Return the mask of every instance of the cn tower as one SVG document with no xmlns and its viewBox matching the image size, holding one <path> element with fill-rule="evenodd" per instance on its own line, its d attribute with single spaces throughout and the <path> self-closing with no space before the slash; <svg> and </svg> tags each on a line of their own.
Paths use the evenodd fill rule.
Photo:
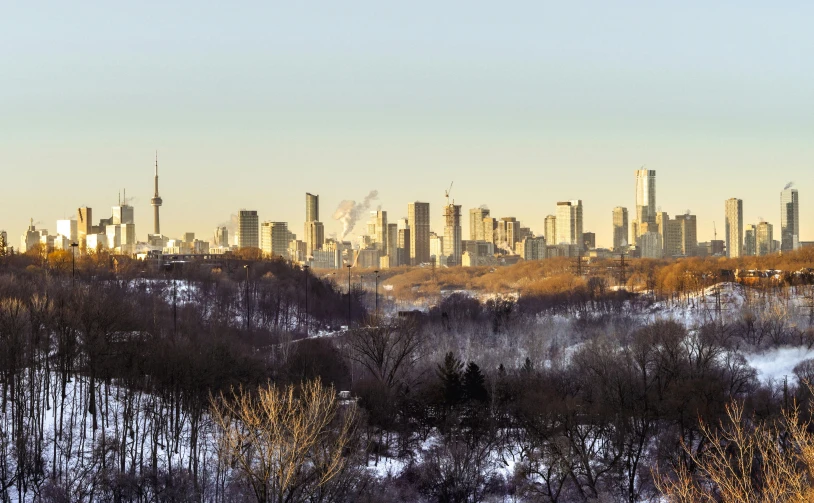
<svg viewBox="0 0 814 503">
<path fill-rule="evenodd" d="M 154 196 L 151 200 L 151 204 L 154 210 L 154 235 L 160 235 L 159 209 L 163 201 L 159 195 L 158 182 L 158 164 L 157 153 L 156 151 L 155 166 L 154 189 Z"/>
</svg>

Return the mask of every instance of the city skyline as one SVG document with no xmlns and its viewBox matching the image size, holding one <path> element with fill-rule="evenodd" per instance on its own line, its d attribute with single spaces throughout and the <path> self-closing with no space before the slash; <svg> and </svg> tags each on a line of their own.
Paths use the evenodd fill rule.
<svg viewBox="0 0 814 503">
<path fill-rule="evenodd" d="M 9 77 L 0 82 L 0 161 L 5 174 L 0 226 L 14 236 L 25 230 L 31 217 L 53 232 L 54 221 L 74 215 L 77 207 L 112 208 L 120 187 L 128 188 L 141 240 L 151 221 L 152 157 L 157 148 L 161 157 L 161 231 L 171 237 L 190 231 L 207 237 L 241 208 L 256 208 L 262 220 L 286 221 L 298 232 L 302 221 L 302 193 L 321 193 L 326 236 L 338 230 L 329 212 L 344 200 L 360 200 L 373 188 L 393 221 L 406 215 L 405 203 L 418 200 L 432 203 L 431 228 L 443 232 L 443 190 L 455 180 L 455 199 L 465 210 L 487 204 L 495 216 L 513 215 L 542 235 L 545 215 L 555 213 L 557 200 L 584 200 L 584 230 L 596 233 L 598 244 L 611 244 L 610 212 L 619 205 L 636 213 L 629 172 L 641 166 L 659 171 L 658 205 L 672 216 L 689 209 L 698 216 L 698 239 L 711 239 L 713 222 L 723 228 L 722 202 L 734 194 L 744 201 L 744 222 L 768 220 L 781 235 L 777 194 L 792 180 L 801 193 L 801 240 L 814 238 L 811 197 L 814 193 L 812 132 L 814 72 L 808 62 L 814 39 L 807 23 L 814 11 L 811 4 L 772 6 L 747 2 L 724 6 L 695 2 L 672 6 L 520 2 L 511 9 L 497 6 L 419 2 L 408 5 L 268 5 L 250 2 L 230 11 L 182 0 L 156 14 L 153 5 L 112 6 L 88 1 L 76 6 L 52 2 L 45 9 L 18 2 L 8 6 L 0 23 L 0 58 Z"/>
<path fill-rule="evenodd" d="M 297 223 L 301 222 L 308 226 L 308 212 L 315 209 L 314 213 L 319 217 L 319 202 L 320 195 L 305 191 L 306 202 L 304 210 L 301 206 L 297 208 L 281 208 L 280 211 L 274 210 L 267 214 L 261 210 L 256 210 L 259 222 L 274 221 L 285 222 L 290 226 L 298 227 Z M 228 219 L 212 224 L 207 228 L 190 230 L 188 226 L 175 222 L 173 228 L 186 229 L 174 234 L 161 233 L 168 238 L 182 238 L 185 233 L 192 232 L 198 237 L 209 240 L 215 229 L 224 226 L 228 228 L 231 236 L 236 236 L 239 225 L 239 215 L 242 210 L 256 207 L 252 205 L 242 205 L 239 209 L 230 214 Z M 601 222 L 596 227 L 590 226 L 584 222 L 591 220 L 598 220 L 589 212 L 584 213 L 580 210 L 583 228 L 585 232 L 591 232 L 597 235 L 597 247 L 614 249 L 613 235 L 614 231 L 612 222 Z M 552 208 L 546 208 L 545 211 L 551 211 L 540 219 L 521 214 L 512 214 L 511 216 L 518 219 L 536 235 L 541 236 L 545 235 L 545 216 L 557 213 L 557 206 L 562 201 L 555 201 Z M 419 201 L 428 202 L 430 206 L 430 229 L 442 236 L 445 232 L 444 213 L 444 205 L 432 202 L 427 199 L 415 199 Z M 136 227 L 138 233 L 136 237 L 141 242 L 147 242 L 153 226 L 149 225 L 147 219 L 154 216 L 153 212 L 157 209 L 153 203 L 154 199 L 148 199 L 144 205 L 152 208 L 149 215 L 145 211 L 141 211 L 144 219 L 142 225 Z M 784 194 L 794 193 L 797 219 L 799 228 L 803 230 L 811 226 L 809 220 L 805 218 L 806 214 L 799 211 L 799 203 L 797 198 L 798 190 L 796 184 L 787 184 L 779 194 L 781 200 Z M 339 220 L 330 218 L 325 222 L 321 224 L 325 226 L 323 239 L 332 238 L 338 239 L 342 233 L 342 226 Z M 783 215 L 779 214 L 768 218 L 761 214 L 755 218 L 743 217 L 745 223 L 765 221 L 775 224 L 779 229 Z M 56 229 L 56 221 L 76 218 L 76 209 L 73 214 L 54 220 L 54 226 L 48 222 L 34 218 L 35 225 L 52 232 Z M 723 212 L 719 219 L 709 219 L 709 227 L 713 227 L 713 220 L 719 229 L 718 238 L 725 240 L 726 212 Z M 714 229 L 710 229 L 711 235 L 705 237 L 703 230 L 704 215 L 699 215 L 698 236 L 699 242 L 712 240 L 715 233 Z M 635 182 L 635 188 L 631 197 L 634 201 L 633 207 L 637 208 L 635 202 L 639 193 L 640 170 L 633 170 Z M 471 219 L 461 218 L 462 237 L 471 235 Z M 381 197 L 376 197 L 372 202 L 370 213 L 375 214 L 375 208 L 379 208 L 387 212 L 389 208 L 383 206 Z M 126 197 L 124 203 L 121 199 L 121 191 L 119 191 L 117 205 L 111 205 L 111 209 L 115 212 L 116 207 L 122 204 L 128 204 L 139 200 L 138 196 L 130 198 Z M 363 222 L 359 221 L 348 237 L 357 236 L 365 234 Z M 404 210 L 389 210 L 395 215 L 404 214 L 396 218 L 390 217 L 394 220 L 407 218 L 407 210 L 409 203 L 403 203 Z M 493 211 L 488 203 L 483 203 L 478 206 L 462 210 L 463 212 L 478 210 L 489 212 Z M 276 218 L 278 213 L 285 213 L 292 214 L 301 213 L 300 219 L 296 216 L 291 220 Z M 660 170 L 646 170 L 650 179 L 655 180 L 657 171 L 659 180 L 664 176 Z M 799 241 L 809 241 L 814 240 L 814 233 L 810 238 L 802 231 L 799 236 Z M 657 208 L 667 214 L 681 215 L 684 211 L 665 211 L 659 204 Z M 138 204 L 131 205 L 131 214 L 138 215 Z M 634 226 L 635 221 L 630 221 L 628 230 L 631 234 L 635 231 Z M 669 188 L 657 191 L 659 200 Z M 96 208 L 96 215 L 105 215 L 104 210 Z M 617 207 L 608 209 L 612 217 Z M 185 195 L 178 194 L 182 201 L 189 198 Z M 542 220 L 538 225 L 529 223 L 537 220 Z M 497 218 L 502 218 L 507 215 L 500 213 Z M 307 235 L 305 231 L 301 237 L 306 238 Z M 781 212 L 786 207 L 781 204 Z M 802 224 L 799 223 L 801 213 L 802 217 Z M 139 222 L 137 215 L 133 220 Z M 155 176 L 154 185 L 158 182 Z M 464 205 L 456 205 L 464 209 Z M 690 212 L 697 216 L 695 211 Z M 95 207 L 87 205 L 90 209 Z M 590 208 L 590 202 L 586 202 Z M 439 217 L 436 213 L 441 213 Z"/>
</svg>

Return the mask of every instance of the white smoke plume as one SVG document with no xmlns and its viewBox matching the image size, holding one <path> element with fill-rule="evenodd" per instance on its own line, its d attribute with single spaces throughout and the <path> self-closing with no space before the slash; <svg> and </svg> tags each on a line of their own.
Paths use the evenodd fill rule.
<svg viewBox="0 0 814 503">
<path fill-rule="evenodd" d="M 333 218 L 341 222 L 343 227 L 340 240 L 344 240 L 346 236 L 352 232 L 356 223 L 370 208 L 372 202 L 378 198 L 378 190 L 373 190 L 359 203 L 352 200 L 342 200 L 333 214 Z"/>
</svg>

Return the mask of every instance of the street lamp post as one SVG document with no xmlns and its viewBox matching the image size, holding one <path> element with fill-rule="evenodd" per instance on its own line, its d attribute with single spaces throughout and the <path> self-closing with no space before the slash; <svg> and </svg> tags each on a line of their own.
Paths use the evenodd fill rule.
<svg viewBox="0 0 814 503">
<path fill-rule="evenodd" d="M 347 264 L 348 274 L 348 321 L 347 325 L 349 331 L 350 330 L 351 324 L 351 264 Z"/>
<path fill-rule="evenodd" d="M 78 245 L 78 243 L 73 242 L 70 244 L 72 251 L 72 287 L 76 286 L 75 285 L 75 250 Z"/>
<path fill-rule="evenodd" d="M 379 314 L 378 303 L 378 286 L 379 272 L 380 271 L 376 270 L 374 271 L 375 275 L 375 315 L 378 323 Z"/>
<path fill-rule="evenodd" d="M 308 265 L 304 265 L 305 279 L 305 321 L 306 339 L 309 335 L 309 331 L 308 308 L 308 272 L 310 268 Z"/>
<path fill-rule="evenodd" d="M 247 264 L 243 266 L 246 271 L 246 288 L 245 292 L 246 310 L 246 328 L 247 332 L 250 332 L 250 320 L 251 312 L 250 314 L 249 283 L 249 265 Z"/>
</svg>

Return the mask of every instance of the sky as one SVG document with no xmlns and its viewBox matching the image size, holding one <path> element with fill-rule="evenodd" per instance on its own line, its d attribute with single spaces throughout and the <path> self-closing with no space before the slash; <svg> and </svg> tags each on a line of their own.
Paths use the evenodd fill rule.
<svg viewBox="0 0 814 503">
<path fill-rule="evenodd" d="M 434 1 L 392 2 L 354 0 L 297 2 L 264 1 L 6 2 L 0 22 L 0 164 L 1 171 L 0 223 L 14 246 L 31 218 L 54 233 L 57 219 L 73 217 L 78 206 L 92 206 L 95 220 L 106 215 L 123 188 L 135 207 L 138 238 L 152 231 L 151 207 L 154 155 L 159 151 L 162 233 L 174 238 L 189 230 L 204 240 L 241 208 L 258 210 L 260 220 L 288 221 L 294 233 L 302 234 L 305 192 L 318 193 L 327 235 L 342 228 L 331 216 L 342 199 L 360 200 L 374 188 L 391 222 L 406 215 L 408 201 L 430 201 L 434 230 L 441 233 L 444 192 L 454 180 L 451 197 L 463 207 L 463 236 L 469 236 L 468 209 L 487 204 L 494 217 L 513 216 L 541 235 L 545 216 L 555 213 L 557 200 L 583 199 L 585 231 L 596 231 L 598 246 L 612 244 L 612 208 L 625 205 L 635 215 L 634 171 L 642 166 L 657 170 L 657 205 L 672 215 L 690 211 L 698 216 L 698 241 L 712 239 L 714 221 L 722 240 L 726 198 L 743 198 L 745 222 L 770 221 L 779 236 L 780 190 L 792 180 L 800 192 L 801 240 L 814 240 L 814 30 L 814 2 L 703 1 L 665 2 Z"/>
</svg>

